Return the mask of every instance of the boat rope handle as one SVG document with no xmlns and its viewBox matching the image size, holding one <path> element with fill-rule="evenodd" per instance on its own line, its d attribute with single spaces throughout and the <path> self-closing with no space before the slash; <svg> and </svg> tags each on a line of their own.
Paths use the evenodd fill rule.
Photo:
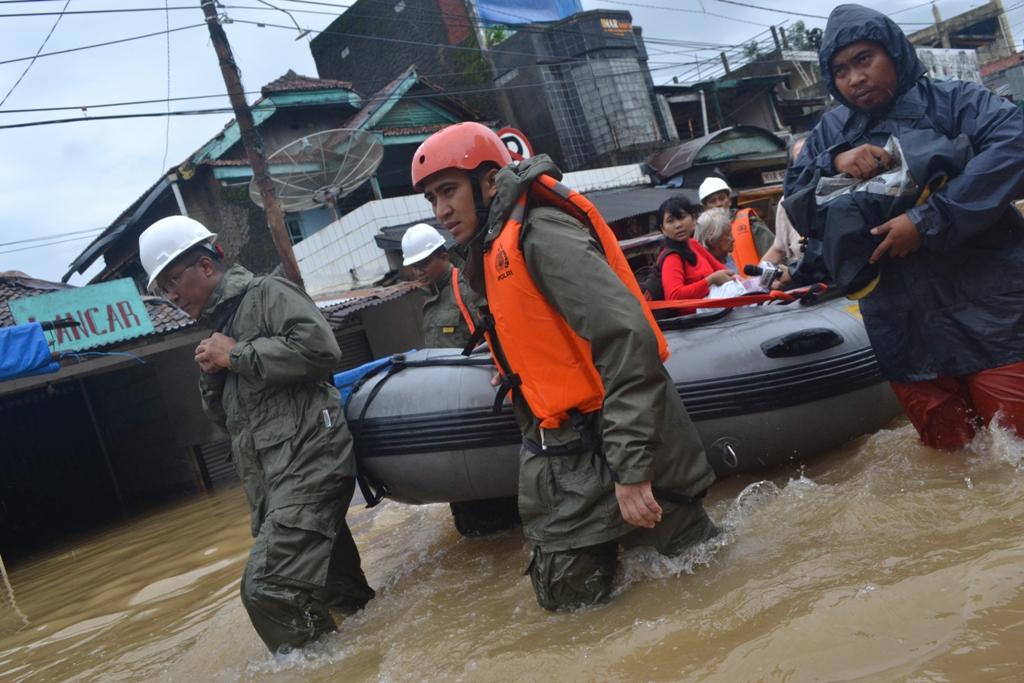
<svg viewBox="0 0 1024 683">
<path fill-rule="evenodd" d="M 646 302 L 652 310 L 680 308 L 731 308 L 771 302 L 790 303 L 814 295 L 822 293 L 827 289 L 826 285 L 819 283 L 807 287 L 786 291 L 778 290 L 762 293 L 750 294 L 741 296 L 712 299 L 707 298 L 651 301 Z"/>
</svg>

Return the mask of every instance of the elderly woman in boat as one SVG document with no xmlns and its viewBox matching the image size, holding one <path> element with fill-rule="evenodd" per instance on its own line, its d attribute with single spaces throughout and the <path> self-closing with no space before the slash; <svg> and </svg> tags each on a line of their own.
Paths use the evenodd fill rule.
<svg viewBox="0 0 1024 683">
<path fill-rule="evenodd" d="M 728 209 L 720 208 L 713 208 L 704 211 L 696 221 L 695 238 L 712 256 L 723 264 L 729 270 L 737 273 L 737 268 L 731 254 L 735 242 L 732 229 L 732 222 Z"/>
</svg>

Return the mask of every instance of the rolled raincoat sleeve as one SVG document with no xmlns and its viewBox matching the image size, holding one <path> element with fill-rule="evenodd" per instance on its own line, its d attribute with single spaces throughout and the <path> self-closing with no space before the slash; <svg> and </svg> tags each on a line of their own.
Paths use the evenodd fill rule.
<svg viewBox="0 0 1024 683">
<path fill-rule="evenodd" d="M 200 371 L 199 378 L 199 386 L 203 410 L 208 417 L 222 428 L 226 428 L 226 414 L 222 402 L 222 398 L 226 375 L 226 371 L 210 374 Z"/>
<path fill-rule="evenodd" d="M 800 153 L 787 170 L 784 182 L 784 195 L 788 197 L 810 185 L 816 185 L 820 177 L 835 175 L 834 162 L 835 156 L 851 148 L 845 141 L 829 144 L 826 140 L 826 130 L 831 128 L 827 115 L 808 137 Z M 789 216 L 792 222 L 794 217 L 790 211 Z M 799 232 L 800 226 L 794 223 Z"/>
<path fill-rule="evenodd" d="M 251 340 L 238 342 L 230 354 L 231 370 L 241 375 L 269 384 L 304 383 L 322 378 L 339 364 L 341 357 L 340 349 L 329 325 L 312 301 L 302 292 L 292 285 L 276 278 L 266 278 L 255 293 L 260 297 L 259 307 L 266 336 L 260 336 Z"/>
<path fill-rule="evenodd" d="M 930 196 L 927 202 L 910 210 L 908 216 L 918 228 L 925 246 L 936 251 L 945 251 L 956 247 L 996 223 L 1011 201 L 1024 195 L 1024 112 L 985 88 L 972 83 L 959 83 L 946 94 L 957 132 L 968 135 L 975 154 L 961 173 L 947 183 L 945 187 Z"/>
<path fill-rule="evenodd" d="M 653 406 L 664 396 L 664 371 L 658 353 L 657 342 L 640 303 L 619 279 L 605 259 L 596 240 L 584 225 L 563 213 L 552 209 L 536 209 L 530 212 L 524 235 L 523 250 L 530 272 L 543 295 L 577 333 L 590 343 L 594 362 L 604 384 L 605 396 L 602 414 L 603 455 L 620 483 L 634 483 L 653 479 L 654 456 L 650 442 L 657 426 Z"/>
</svg>

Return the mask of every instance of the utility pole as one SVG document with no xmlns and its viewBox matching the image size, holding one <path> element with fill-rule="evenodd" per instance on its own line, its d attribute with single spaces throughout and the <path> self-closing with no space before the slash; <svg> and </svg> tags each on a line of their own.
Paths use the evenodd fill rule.
<svg viewBox="0 0 1024 683">
<path fill-rule="evenodd" d="M 217 54 L 222 74 L 243 142 L 262 201 L 274 244 L 282 262 L 283 273 L 289 280 L 304 288 L 303 282 L 285 225 L 283 212 L 280 207 L 270 177 L 261 139 L 245 97 L 239 71 L 234 59 L 226 34 L 219 22 L 214 0 L 200 0 L 214 48 Z"/>
<path fill-rule="evenodd" d="M 942 18 L 939 9 L 933 0 L 931 7 L 934 19 L 934 25 L 941 42 L 943 48 L 947 49 L 951 49 L 951 42 L 948 34 L 942 24 Z"/>
</svg>

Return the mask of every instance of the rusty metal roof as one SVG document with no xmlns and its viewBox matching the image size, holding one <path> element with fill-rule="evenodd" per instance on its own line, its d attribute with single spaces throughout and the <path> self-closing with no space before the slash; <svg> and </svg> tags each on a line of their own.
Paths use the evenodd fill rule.
<svg viewBox="0 0 1024 683">
<path fill-rule="evenodd" d="M 6 302 L 13 299 L 29 297 L 74 287 L 69 285 L 36 279 L 17 271 L 0 272 L 0 327 L 8 327 L 16 325 Z M 193 325 L 194 321 L 184 312 L 163 298 L 144 295 L 142 298 L 157 335 L 167 334 Z"/>
<path fill-rule="evenodd" d="M 740 125 L 718 130 L 702 137 L 692 139 L 655 153 L 648 157 L 643 165 L 646 172 L 655 176 L 658 181 L 663 182 L 698 165 L 720 164 L 732 160 L 732 157 L 724 156 L 708 159 L 701 153 L 719 138 L 737 138 L 743 136 L 748 137 L 763 138 L 777 145 L 775 156 L 785 153 L 785 143 L 771 132 L 754 126 Z"/>
<path fill-rule="evenodd" d="M 289 69 L 285 74 L 262 87 L 261 93 L 264 97 L 275 92 L 311 91 L 337 89 L 343 89 L 352 90 L 352 82 L 329 79 L 324 79 L 297 74 L 294 70 Z"/>
<path fill-rule="evenodd" d="M 396 284 L 343 292 L 330 299 L 322 298 L 316 302 L 318 306 L 333 328 L 343 325 L 357 312 L 403 297 L 417 290 L 420 286 L 414 282 L 400 282 Z"/>
</svg>

